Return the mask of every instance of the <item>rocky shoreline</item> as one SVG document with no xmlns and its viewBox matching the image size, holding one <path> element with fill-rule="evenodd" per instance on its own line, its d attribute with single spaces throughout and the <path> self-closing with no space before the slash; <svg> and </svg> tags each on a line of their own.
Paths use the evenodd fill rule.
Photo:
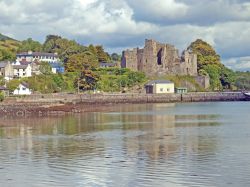
<svg viewBox="0 0 250 187">
<path fill-rule="evenodd" d="M 25 103 L 19 103 L 17 104 L 8 104 L 0 105 L 0 117 L 39 117 L 54 116 L 58 116 L 75 113 L 92 112 L 97 112 L 105 111 L 105 108 L 107 108 L 111 106 L 109 104 L 103 105 L 101 106 L 97 104 L 95 105 L 75 104 L 65 103 L 67 104 L 45 104 Z"/>
<path fill-rule="evenodd" d="M 0 104 L 0 117 L 8 116 L 23 117 L 36 116 L 40 117 L 47 116 L 57 116 L 75 113 L 91 112 L 108 111 L 114 104 L 137 103 L 143 104 L 144 103 L 165 103 L 188 102 L 199 102 L 222 101 L 249 101 L 249 99 L 240 92 L 205 92 L 203 93 L 172 94 L 104 94 L 98 94 L 94 95 L 86 94 L 68 94 L 60 95 L 56 94 L 44 95 L 33 95 L 22 98 L 16 98 L 6 99 L 6 101 Z"/>
</svg>

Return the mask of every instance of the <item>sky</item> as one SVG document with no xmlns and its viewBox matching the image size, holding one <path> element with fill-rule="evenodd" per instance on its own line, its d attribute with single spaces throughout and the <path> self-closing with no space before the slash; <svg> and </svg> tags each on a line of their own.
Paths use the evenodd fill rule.
<svg viewBox="0 0 250 187">
<path fill-rule="evenodd" d="M 117 52 L 121 54 L 122 50 L 129 48 L 139 47 L 143 47 L 145 39 L 154 39 L 163 43 L 167 43 L 175 45 L 180 51 L 185 49 L 189 44 L 199 38 L 204 40 L 213 46 L 220 55 L 224 64 L 229 67 L 235 70 L 250 70 L 250 0 L 49 0 L 0 0 L 0 33 L 4 34 L 19 40 L 23 40 L 29 38 L 43 42 L 48 34 L 54 34 L 75 40 L 80 43 L 85 45 L 94 44 L 102 44 L 108 52 Z"/>
</svg>

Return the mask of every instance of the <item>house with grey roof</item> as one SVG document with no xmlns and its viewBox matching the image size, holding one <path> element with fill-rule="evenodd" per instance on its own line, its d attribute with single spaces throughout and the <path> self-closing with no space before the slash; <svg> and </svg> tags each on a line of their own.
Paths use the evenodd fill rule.
<svg viewBox="0 0 250 187">
<path fill-rule="evenodd" d="M 32 62 L 37 61 L 42 62 L 46 62 L 50 63 L 59 62 L 59 57 L 57 53 L 51 53 L 39 52 L 35 52 L 30 51 L 26 52 L 19 53 L 16 55 L 16 59 L 19 61 L 23 61 Z"/>
<path fill-rule="evenodd" d="M 30 88 L 29 84 L 25 83 L 27 82 L 23 82 L 19 84 L 17 88 L 13 91 L 13 95 L 31 95 L 32 94 L 32 90 Z"/>
<path fill-rule="evenodd" d="M 145 85 L 145 89 L 147 94 L 159 94 L 170 93 L 174 93 L 175 89 L 174 91 L 174 83 L 168 80 L 153 80 L 151 81 L 146 84 Z"/>
<path fill-rule="evenodd" d="M 99 65 L 100 68 L 105 68 L 116 67 L 119 65 L 117 63 L 109 62 L 100 62 Z"/>
</svg>

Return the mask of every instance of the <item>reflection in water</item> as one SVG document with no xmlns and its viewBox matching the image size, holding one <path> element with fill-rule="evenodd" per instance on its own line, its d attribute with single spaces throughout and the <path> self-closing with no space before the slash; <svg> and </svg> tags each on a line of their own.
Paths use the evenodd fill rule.
<svg viewBox="0 0 250 187">
<path fill-rule="evenodd" d="M 114 106 L 112 112 L 106 113 L 102 112 L 90 113 L 60 117 L 21 119 L 2 119 L 0 123 L 0 186 L 136 186 L 236 186 L 246 186 L 250 184 L 247 175 L 250 171 L 249 164 L 250 148 L 239 144 L 250 139 L 245 133 L 249 129 L 247 115 L 249 103 L 191 103 L 189 104 L 166 104 L 120 105 Z M 232 106 L 241 110 L 240 116 L 236 116 L 231 110 Z M 239 163 L 244 163 L 243 167 L 239 168 Z M 239 131 L 235 134 L 235 125 Z M 236 170 L 228 170 L 229 166 Z"/>
</svg>

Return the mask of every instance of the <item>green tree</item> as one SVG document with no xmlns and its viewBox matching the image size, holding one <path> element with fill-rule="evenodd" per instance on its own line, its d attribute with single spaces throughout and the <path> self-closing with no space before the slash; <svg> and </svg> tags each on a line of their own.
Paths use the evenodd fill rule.
<svg viewBox="0 0 250 187">
<path fill-rule="evenodd" d="M 39 65 L 39 69 L 42 74 L 44 75 L 48 75 L 52 74 L 52 69 L 51 65 L 47 62 L 41 62 Z"/>
<path fill-rule="evenodd" d="M 203 69 L 202 67 L 205 65 L 212 64 L 220 64 L 220 57 L 216 52 L 211 45 L 204 41 L 200 39 L 195 40 L 197 41 L 192 42 L 188 48 L 188 50 L 190 50 L 197 54 L 198 68 L 198 70 Z"/>
<path fill-rule="evenodd" d="M 87 69 L 83 70 L 82 71 L 80 77 L 75 80 L 75 87 L 81 90 L 94 90 L 96 88 L 98 80 L 99 80 L 99 75 L 97 73 L 90 70 L 85 70 Z"/>
<path fill-rule="evenodd" d="M 236 81 L 235 86 L 236 84 L 237 88 L 243 90 L 241 89 L 246 90 L 250 90 L 250 73 L 248 72 L 236 72 L 236 79 L 235 83 Z"/>
<path fill-rule="evenodd" d="M 0 91 L 0 102 L 2 102 L 3 101 L 5 96 L 3 92 Z"/>
<path fill-rule="evenodd" d="M 114 61 L 121 61 L 121 56 L 116 53 L 112 53 L 111 55 L 111 59 Z"/>
<path fill-rule="evenodd" d="M 97 56 L 97 51 L 96 47 L 92 44 L 90 44 L 88 48 L 88 49 L 93 55 Z"/>
<path fill-rule="evenodd" d="M 80 72 L 86 69 L 98 68 L 97 67 L 99 66 L 97 58 L 91 52 L 87 51 L 82 53 L 71 55 L 69 58 L 66 64 L 66 71 L 69 72 Z"/>
<path fill-rule="evenodd" d="M 42 51 L 42 46 L 43 48 L 42 43 L 41 45 L 38 41 L 34 41 L 32 38 L 28 38 L 27 40 L 22 41 L 20 47 L 18 48 L 18 52 L 33 51 L 38 52 Z"/>
<path fill-rule="evenodd" d="M 204 70 L 209 74 L 210 80 L 210 87 L 214 90 L 220 90 L 222 89 L 222 85 L 220 81 L 220 72 L 221 70 L 219 66 L 215 66 L 211 64 L 210 64 L 206 66 L 205 65 Z"/>
<path fill-rule="evenodd" d="M 0 86 L 4 86 L 5 84 L 5 80 L 3 76 L 0 76 Z"/>
<path fill-rule="evenodd" d="M 11 51 L 8 49 L 1 49 L 0 47 L 0 61 L 9 60 L 15 60 L 15 53 Z"/>
<path fill-rule="evenodd" d="M 236 76 L 235 72 L 234 72 L 230 69 L 224 66 L 222 66 L 221 69 L 220 75 L 220 79 L 221 83 L 224 88 L 231 89 L 233 85 L 234 85 L 236 80 Z"/>
<path fill-rule="evenodd" d="M 110 62 L 110 57 L 108 53 L 104 51 L 103 46 L 99 45 L 96 46 L 98 61 L 101 62 Z"/>
<path fill-rule="evenodd" d="M 58 53 L 61 60 L 66 64 L 70 56 L 87 51 L 88 49 L 87 47 L 83 46 L 72 40 L 70 40 L 63 38 L 59 36 L 53 35 L 48 35 L 44 44 L 43 43 L 43 47 L 44 51 L 54 53 Z"/>
<path fill-rule="evenodd" d="M 188 50 L 190 50 L 197 54 L 198 70 L 199 75 L 206 75 L 208 74 L 210 78 L 210 82 L 211 88 L 217 90 L 222 89 L 222 87 L 227 89 L 232 88 L 232 87 L 235 83 L 235 74 L 233 71 L 221 64 L 220 55 L 218 55 L 211 45 L 204 41 L 200 39 L 195 40 L 197 41 L 192 42 L 190 46 L 189 45 Z"/>
<path fill-rule="evenodd" d="M 20 82 L 18 79 L 13 79 L 9 81 L 6 85 L 6 86 L 11 93 L 14 92 L 15 89 L 19 86 Z"/>
</svg>

